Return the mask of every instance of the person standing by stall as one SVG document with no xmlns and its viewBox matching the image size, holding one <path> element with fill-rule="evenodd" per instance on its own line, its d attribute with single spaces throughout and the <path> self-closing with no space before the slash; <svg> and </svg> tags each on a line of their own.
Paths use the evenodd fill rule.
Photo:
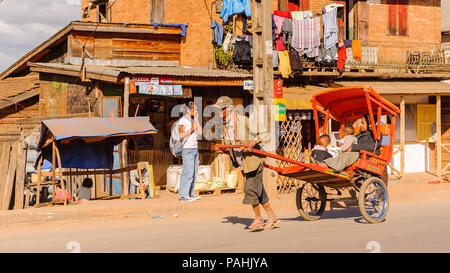
<svg viewBox="0 0 450 273">
<path fill-rule="evenodd" d="M 280 223 L 270 205 L 268 196 L 264 188 L 263 180 L 264 156 L 258 154 L 252 153 L 253 149 L 260 149 L 262 142 L 268 140 L 269 136 L 268 134 L 252 131 L 248 117 L 238 114 L 234 109 L 232 99 L 226 96 L 222 96 L 217 101 L 214 107 L 221 109 L 221 115 L 224 124 L 223 137 L 225 145 L 245 145 L 246 147 L 242 149 L 228 149 L 229 155 L 235 167 L 240 167 L 245 178 L 244 191 L 245 195 L 243 200 L 243 204 L 251 205 L 255 216 L 254 221 L 250 224 L 248 228 L 253 230 L 264 229 L 272 229 Z M 265 226 L 260 211 L 260 205 L 264 208 L 269 218 Z"/>
<path fill-rule="evenodd" d="M 179 120 L 179 132 L 182 144 L 182 162 L 183 166 L 180 178 L 179 196 L 181 202 L 190 202 L 198 199 L 201 197 L 194 195 L 194 187 L 198 169 L 199 162 L 198 141 L 198 136 L 202 134 L 202 129 L 200 123 L 199 125 L 197 108 L 192 100 L 188 104 L 188 112 Z"/>
</svg>

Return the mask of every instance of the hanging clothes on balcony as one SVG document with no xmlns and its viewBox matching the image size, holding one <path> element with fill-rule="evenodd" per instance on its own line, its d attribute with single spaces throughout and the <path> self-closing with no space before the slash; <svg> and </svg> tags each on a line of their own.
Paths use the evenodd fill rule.
<svg viewBox="0 0 450 273">
<path fill-rule="evenodd" d="M 292 19 L 291 12 L 287 11 L 283 11 L 275 10 L 273 14 L 277 16 L 281 16 L 280 17 Z"/>
<path fill-rule="evenodd" d="M 220 13 L 220 18 L 222 18 L 224 23 L 227 23 L 229 18 L 231 15 L 244 13 L 247 18 L 251 18 L 251 11 L 250 0 L 224 0 L 222 6 L 221 15 Z"/>
<path fill-rule="evenodd" d="M 361 61 L 362 59 L 361 41 L 362 40 L 353 40 L 352 43 L 352 47 L 353 59 L 355 59 Z"/>
<path fill-rule="evenodd" d="M 230 33 L 227 33 L 223 42 L 223 49 L 225 53 L 228 53 L 233 51 L 233 48 L 236 41 L 236 36 Z"/>
<path fill-rule="evenodd" d="M 253 43 L 252 36 L 250 35 L 237 35 L 236 37 L 236 41 L 244 40 L 248 42 L 251 48 L 253 47 Z"/>
<path fill-rule="evenodd" d="M 251 65 L 252 63 L 251 48 L 249 42 L 244 40 L 237 40 L 234 46 L 233 56 L 233 60 L 234 64 L 241 65 Z"/>
<path fill-rule="evenodd" d="M 344 40 L 344 45 L 345 45 L 347 49 L 352 47 L 352 40 Z"/>
<path fill-rule="evenodd" d="M 299 53 L 294 50 L 290 50 L 289 53 L 289 60 L 292 72 L 293 71 L 297 71 L 302 73 L 303 71 L 303 66 L 302 61 L 300 57 Z"/>
<path fill-rule="evenodd" d="M 322 14 L 324 29 L 324 45 L 325 49 L 328 49 L 334 46 L 338 43 L 338 39 L 337 16 L 337 10 L 338 9 L 334 8 L 328 11 L 325 10 L 325 13 Z"/>
<path fill-rule="evenodd" d="M 303 11 L 292 11 L 291 14 L 292 19 L 295 20 L 303 20 Z"/>
<path fill-rule="evenodd" d="M 287 50 L 285 51 L 279 51 L 278 53 L 278 57 L 279 61 L 278 68 L 279 73 L 281 74 L 283 78 L 288 78 L 291 74 L 292 72 L 290 64 L 289 56 L 289 52 Z"/>
<path fill-rule="evenodd" d="M 278 52 L 277 50 L 273 50 L 273 68 L 278 68 L 278 62 L 279 64 L 278 57 Z"/>
<path fill-rule="evenodd" d="M 292 20 L 293 34 L 291 46 L 298 51 L 301 52 L 301 55 L 305 54 L 311 58 L 317 57 L 319 53 L 320 41 L 320 17 L 313 17 L 311 11 L 305 11 L 301 20 Z"/>
<path fill-rule="evenodd" d="M 344 69 L 345 63 L 347 59 L 346 48 L 344 43 L 342 39 L 338 42 L 338 59 L 337 68 L 340 76 L 344 71 Z"/>
<path fill-rule="evenodd" d="M 283 42 L 284 45 L 289 47 L 292 41 L 292 36 L 293 32 L 292 25 L 292 21 L 293 20 L 286 18 L 283 23 L 281 31 Z"/>
<path fill-rule="evenodd" d="M 211 25 L 211 29 L 213 29 L 214 37 L 213 42 L 217 44 L 219 47 L 222 46 L 223 39 L 224 29 L 220 23 L 215 20 L 214 20 Z"/>
<path fill-rule="evenodd" d="M 274 15 L 272 14 L 271 18 L 272 16 L 272 40 L 275 41 L 277 37 L 277 26 L 274 19 Z"/>
</svg>

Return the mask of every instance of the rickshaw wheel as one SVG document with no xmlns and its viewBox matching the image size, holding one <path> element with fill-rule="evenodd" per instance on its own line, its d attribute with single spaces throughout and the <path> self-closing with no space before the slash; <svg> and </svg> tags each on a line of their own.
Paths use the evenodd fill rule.
<svg viewBox="0 0 450 273">
<path fill-rule="evenodd" d="M 297 189 L 296 196 L 296 202 L 299 213 L 303 219 L 310 221 L 318 220 L 323 214 L 325 210 L 326 204 L 326 198 L 327 194 L 323 186 L 307 183 L 301 187 Z"/>
<path fill-rule="evenodd" d="M 359 192 L 358 201 L 359 208 L 362 215 L 368 222 L 373 223 L 377 223 L 382 222 L 385 218 L 388 212 L 389 208 L 389 195 L 385 184 L 381 178 L 375 177 L 370 177 L 362 184 Z"/>
</svg>

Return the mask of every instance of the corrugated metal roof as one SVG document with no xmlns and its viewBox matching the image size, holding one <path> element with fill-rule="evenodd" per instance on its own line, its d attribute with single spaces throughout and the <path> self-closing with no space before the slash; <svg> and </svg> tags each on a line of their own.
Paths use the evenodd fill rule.
<svg viewBox="0 0 450 273">
<path fill-rule="evenodd" d="M 357 86 L 370 87 L 374 88 L 377 93 L 382 94 L 405 95 L 412 95 L 419 94 L 417 95 L 436 94 L 446 94 L 450 95 L 450 84 L 442 82 L 434 81 L 369 81 L 371 82 L 363 81 L 340 81 L 334 83 L 343 86 Z"/>
<path fill-rule="evenodd" d="M 249 79 L 253 77 L 253 75 L 249 73 L 238 72 L 225 70 L 212 69 L 196 67 L 187 67 L 179 66 L 177 67 L 139 67 L 117 68 L 123 72 L 131 74 L 151 75 L 172 76 L 178 76 L 201 77 L 207 77 L 218 78 L 222 77 L 227 78 L 234 78 Z"/>
<path fill-rule="evenodd" d="M 5 99 L 19 95 L 28 91 L 33 90 L 39 87 L 39 78 L 37 74 L 31 76 L 11 78 L 0 80 L 0 100 Z"/>
<path fill-rule="evenodd" d="M 86 66 L 86 72 L 116 77 L 121 73 L 125 73 L 135 75 L 149 75 L 173 77 L 190 77 L 213 78 L 223 78 L 246 79 L 250 79 L 254 76 L 249 73 L 244 73 L 240 72 L 205 68 L 193 67 L 184 67 L 180 66 L 176 67 L 116 67 Z M 80 71 L 81 67 L 78 65 L 71 65 L 56 63 L 35 63 L 29 65 L 32 66 L 48 68 L 71 71 Z"/>
</svg>

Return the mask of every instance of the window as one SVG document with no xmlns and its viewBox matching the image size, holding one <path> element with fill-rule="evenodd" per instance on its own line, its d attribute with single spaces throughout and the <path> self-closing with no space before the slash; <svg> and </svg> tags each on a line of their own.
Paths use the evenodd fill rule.
<svg viewBox="0 0 450 273">
<path fill-rule="evenodd" d="M 436 105 L 432 104 L 417 104 L 416 120 L 417 136 L 418 141 L 427 141 L 433 142 L 433 125 L 436 121 Z"/>
<path fill-rule="evenodd" d="M 298 11 L 309 10 L 309 0 L 279 0 L 278 3 L 278 10 L 283 11 Z"/>
<path fill-rule="evenodd" d="M 109 22 L 108 21 L 107 10 L 107 5 L 105 4 L 100 4 L 98 7 L 98 22 L 105 23 Z"/>
<path fill-rule="evenodd" d="M 407 14 L 408 0 L 387 0 L 388 6 L 388 35 L 400 35 L 404 36 L 407 35 Z"/>
</svg>

